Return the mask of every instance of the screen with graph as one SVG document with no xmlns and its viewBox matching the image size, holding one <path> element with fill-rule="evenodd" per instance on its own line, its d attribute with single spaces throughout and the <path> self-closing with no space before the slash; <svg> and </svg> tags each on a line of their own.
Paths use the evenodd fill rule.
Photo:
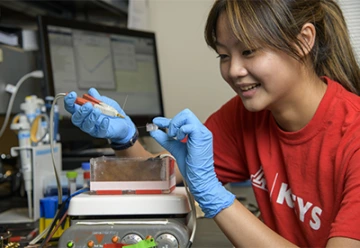
<svg viewBox="0 0 360 248">
<path fill-rule="evenodd" d="M 86 93 L 90 87 L 94 87 L 103 95 L 110 97 L 120 104 L 137 125 L 143 125 L 152 120 L 153 117 L 163 115 L 163 110 L 160 79 L 155 37 L 155 33 L 138 31 L 73 20 L 67 20 L 50 17 L 38 17 L 39 29 L 44 71 L 48 94 L 53 95 L 74 91 L 79 95 Z M 61 115 L 69 116 L 62 106 L 62 101 L 59 101 L 59 110 Z"/>
</svg>

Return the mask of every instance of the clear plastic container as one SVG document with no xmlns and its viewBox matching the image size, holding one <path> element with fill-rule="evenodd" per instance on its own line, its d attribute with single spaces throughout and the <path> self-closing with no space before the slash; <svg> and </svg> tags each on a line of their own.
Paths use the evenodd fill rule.
<svg viewBox="0 0 360 248">
<path fill-rule="evenodd" d="M 166 156 L 147 159 L 141 158 L 125 158 L 107 157 L 103 156 L 103 157 L 94 158 L 90 159 L 91 174 L 90 183 L 90 191 L 97 194 L 163 194 L 170 193 L 175 188 L 176 182 L 174 167 L 174 160 L 171 156 Z"/>
</svg>

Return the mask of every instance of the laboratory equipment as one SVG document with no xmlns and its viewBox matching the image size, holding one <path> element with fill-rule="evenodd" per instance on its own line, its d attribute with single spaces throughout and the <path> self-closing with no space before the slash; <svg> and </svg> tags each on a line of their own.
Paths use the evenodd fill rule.
<svg viewBox="0 0 360 248">
<path fill-rule="evenodd" d="M 76 191 L 77 187 L 76 181 L 78 173 L 75 171 L 68 171 L 66 174 L 66 176 L 68 180 L 68 196 L 69 196 L 73 195 Z"/>
<path fill-rule="evenodd" d="M 18 136 L 18 141 L 19 145 L 22 149 L 21 148 L 20 152 L 21 172 L 23 176 L 24 182 L 24 187 L 27 195 L 28 205 L 28 215 L 31 219 L 33 214 L 32 209 L 33 202 L 32 201 L 32 177 L 31 151 L 26 148 L 31 147 L 30 134 L 30 124 L 26 115 L 20 114 L 14 118 L 19 120 L 12 123 L 10 127 L 11 129 L 16 131 Z"/>
<path fill-rule="evenodd" d="M 6 228 L 0 228 L 3 230 L 1 230 L 0 235 L 0 248 L 5 248 L 10 243 L 9 240 L 12 235 L 12 233 L 10 231 L 6 230 L 6 231 L 2 229 L 4 229 Z"/>
<path fill-rule="evenodd" d="M 83 97 L 77 97 L 75 101 L 76 104 L 82 105 L 88 102 L 90 102 L 93 106 L 93 107 L 98 109 L 104 114 L 113 117 L 118 117 L 125 118 L 124 116 L 119 113 L 116 109 L 105 103 L 93 97 L 88 94 L 84 94 Z"/>
<path fill-rule="evenodd" d="M 59 108 L 57 104 L 56 105 L 55 103 L 53 112 L 54 110 L 53 127 L 54 125 L 53 137 L 55 141 L 59 141 L 60 139 L 60 135 L 59 137 L 58 131 L 59 117 L 60 119 L 59 112 Z M 51 109 L 53 104 L 54 98 L 53 96 L 46 96 L 45 99 L 45 105 L 47 116 L 51 117 L 50 116 Z"/>
<path fill-rule="evenodd" d="M 112 115 L 115 115 L 124 118 L 109 118 L 107 114 L 102 114 L 103 110 L 95 109 L 91 103 L 85 104 L 81 107 L 75 102 L 79 102 L 76 92 L 71 92 L 64 97 L 64 106 L 68 112 L 73 114 L 71 119 L 73 124 L 84 132 L 91 135 L 93 137 L 107 139 L 114 150 L 121 150 L 131 147 L 136 141 L 138 136 L 137 135 L 136 128 L 131 120 L 123 111 L 118 103 L 111 99 L 105 96 L 101 96 L 95 88 L 88 89 L 88 94 L 92 97 L 98 99 L 103 105 L 114 110 Z"/>
<path fill-rule="evenodd" d="M 54 169 L 52 165 L 51 149 L 49 144 L 42 144 L 42 145 L 27 147 L 12 147 L 10 151 L 11 152 L 11 156 L 15 157 L 19 155 L 22 150 L 30 151 L 31 155 L 32 176 L 33 202 L 33 210 L 32 217 L 28 215 L 28 208 L 24 208 L 18 209 L 17 208 L 11 209 L 0 214 L 0 223 L 10 223 L 29 222 L 38 220 L 40 216 L 40 199 L 44 197 L 44 192 L 45 184 L 48 178 L 53 178 L 54 174 Z M 57 171 L 61 171 L 62 158 L 61 153 L 62 148 L 60 143 L 55 143 L 53 151 L 54 151 L 55 166 Z"/>
<path fill-rule="evenodd" d="M 155 124 L 151 123 L 147 123 L 146 126 L 146 131 L 149 132 L 153 131 L 158 130 L 158 126 Z"/>
<path fill-rule="evenodd" d="M 7 126 L 11 113 L 15 98 L 18 92 L 21 85 L 28 79 L 32 77 L 35 78 L 42 78 L 44 75 L 42 71 L 38 70 L 26 74 L 22 77 L 20 79 L 16 84 L 15 86 L 11 85 L 12 84 L 7 84 L 5 89 L 6 89 L 7 92 L 11 93 L 11 95 L 6 112 L 5 119 L 0 130 L 0 138 L 1 138 Z"/>
<path fill-rule="evenodd" d="M 55 218 L 58 208 L 58 197 L 56 196 L 51 196 L 49 197 L 45 197 L 41 199 L 40 200 L 40 210 L 39 229 L 39 233 L 43 232 L 46 228 L 51 226 L 54 218 Z M 53 238 L 57 238 L 61 236 L 65 229 L 69 227 L 70 223 L 68 219 L 67 219 L 65 220 L 64 220 L 60 228 L 54 233 Z M 62 198 L 62 202 L 66 201 L 67 196 L 63 196 Z"/>
<path fill-rule="evenodd" d="M 189 247 L 190 240 L 195 231 L 196 216 L 185 191 L 184 187 L 177 187 L 174 191 L 168 194 L 136 195 L 94 195 L 88 192 L 76 196 L 71 199 L 68 211 L 71 221 L 70 227 L 66 230 L 60 238 L 58 243 L 59 247 L 69 247 L 68 244 L 72 244 L 75 247 L 90 247 L 86 245 L 96 242 L 97 247 L 118 247 L 119 243 L 131 244 L 135 244 L 144 239 L 149 235 L 153 237 L 156 243 L 158 248 L 182 248 Z"/>
<path fill-rule="evenodd" d="M 85 247 L 96 242 L 99 247 L 117 247 L 122 244 L 135 244 L 151 236 L 159 248 L 167 248 L 190 247 L 196 230 L 196 211 L 192 197 L 185 187 L 170 186 L 174 177 L 174 158 L 169 155 L 162 155 L 151 159 L 137 158 L 130 159 L 120 158 L 101 157 L 90 160 L 91 174 L 90 191 L 77 195 L 71 199 L 67 213 L 71 220 L 70 226 L 59 239 L 59 247 L 67 247 L 71 245 L 75 247 Z"/>
<path fill-rule="evenodd" d="M 0 197 L 4 198 L 10 196 L 14 194 L 18 194 L 22 188 L 21 189 L 22 181 L 22 175 L 20 171 L 19 170 L 17 161 L 18 159 L 11 157 L 10 154 L 0 154 Z"/>
<path fill-rule="evenodd" d="M 25 97 L 25 102 L 21 103 L 20 108 L 27 117 L 28 120 L 31 125 L 31 134 L 30 138 L 33 145 L 35 145 L 43 141 L 48 131 L 48 116 L 46 115 L 46 111 L 43 112 L 41 111 L 42 107 L 45 107 L 45 103 L 43 99 L 39 98 L 35 95 L 30 95 Z"/>
<path fill-rule="evenodd" d="M 30 133 L 29 131 L 30 137 L 31 145 L 35 146 L 41 143 L 49 143 L 46 139 L 48 133 L 49 119 L 46 113 L 45 107 L 43 99 L 39 98 L 35 95 L 30 95 L 25 97 L 25 102 L 21 103 L 20 108 L 23 112 L 22 112 L 14 117 L 11 125 L 13 126 L 12 130 L 17 130 L 19 115 L 25 115 L 26 119 L 23 119 L 23 124 L 25 121 L 29 123 Z"/>
<path fill-rule="evenodd" d="M 164 194 L 169 193 L 174 189 L 176 184 L 174 164 L 173 158 L 169 156 L 159 157 L 147 159 L 141 158 L 127 158 L 107 157 L 104 156 L 90 159 L 91 178 L 90 183 L 90 191 L 96 194 Z"/>
<path fill-rule="evenodd" d="M 90 162 L 84 162 L 82 163 L 83 177 L 83 186 L 86 187 L 90 187 Z"/>
<path fill-rule="evenodd" d="M 144 126 L 155 117 L 164 115 L 161 85 L 156 45 L 156 38 L 154 33 L 127 29 L 75 20 L 69 20 L 46 16 L 41 16 L 38 20 L 40 39 L 40 46 L 43 60 L 42 64 L 45 76 L 45 87 L 50 95 L 55 95 L 59 93 L 75 91 L 80 95 L 87 93 L 88 88 L 95 87 L 103 95 L 113 99 L 121 105 L 128 99 L 124 111 L 132 120 L 136 126 Z M 59 101 L 60 113 L 63 117 L 59 126 L 63 145 L 73 141 L 73 134 L 79 130 L 72 125 L 69 114 Z M 96 139 L 85 135 L 80 137 L 85 144 L 95 143 Z M 142 135 L 148 135 L 144 128 Z"/>
</svg>

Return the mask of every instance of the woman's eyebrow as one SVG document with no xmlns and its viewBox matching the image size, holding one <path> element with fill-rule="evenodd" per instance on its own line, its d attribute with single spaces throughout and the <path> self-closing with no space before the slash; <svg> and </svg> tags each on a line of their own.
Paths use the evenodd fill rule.
<svg viewBox="0 0 360 248">
<path fill-rule="evenodd" d="M 225 47 L 225 45 L 218 41 L 215 41 L 215 46 L 216 46 L 219 47 L 217 46 L 221 47 Z"/>
<path fill-rule="evenodd" d="M 235 46 L 239 49 L 244 49 L 247 47 L 244 44 L 237 40 L 236 42 L 235 40 L 233 44 L 225 44 L 218 41 L 216 41 L 214 42 L 215 46 L 215 47 L 220 48 L 228 48 L 230 46 Z"/>
</svg>

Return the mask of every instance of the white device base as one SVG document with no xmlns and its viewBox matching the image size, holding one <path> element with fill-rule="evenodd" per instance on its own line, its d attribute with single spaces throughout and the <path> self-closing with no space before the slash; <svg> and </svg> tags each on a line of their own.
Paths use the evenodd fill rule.
<svg viewBox="0 0 360 248">
<path fill-rule="evenodd" d="M 89 192 L 78 195 L 71 199 L 68 211 L 68 216 L 93 216 L 116 215 L 130 215 L 167 214 L 188 214 L 191 210 L 186 193 L 185 188 L 181 187 L 176 187 L 174 191 L 168 194 L 162 194 L 140 195 L 136 194 L 132 195 L 93 195 Z"/>
</svg>

